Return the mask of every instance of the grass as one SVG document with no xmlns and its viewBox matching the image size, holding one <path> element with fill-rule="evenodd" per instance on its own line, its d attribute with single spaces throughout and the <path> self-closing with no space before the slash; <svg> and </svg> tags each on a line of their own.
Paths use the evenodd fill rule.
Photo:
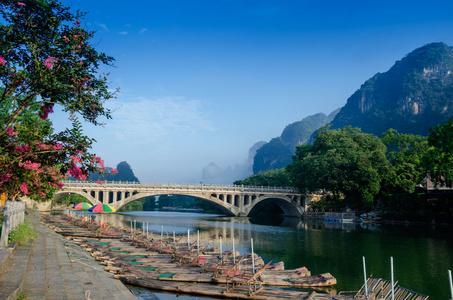
<svg viewBox="0 0 453 300">
<path fill-rule="evenodd" d="M 17 299 L 28 299 L 28 297 L 22 292 L 21 292 L 17 295 Z"/>
<path fill-rule="evenodd" d="M 10 234 L 9 237 L 9 241 L 12 242 L 18 242 L 20 246 L 21 245 L 26 245 L 30 240 L 34 239 L 38 236 L 37 235 L 31 223 L 26 221 L 22 224 L 18 225 Z"/>
</svg>

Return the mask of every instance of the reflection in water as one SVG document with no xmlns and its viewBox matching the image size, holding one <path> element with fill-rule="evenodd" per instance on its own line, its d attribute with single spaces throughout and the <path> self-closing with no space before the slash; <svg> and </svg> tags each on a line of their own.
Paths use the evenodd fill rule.
<svg viewBox="0 0 453 300">
<path fill-rule="evenodd" d="M 358 290 L 363 283 L 362 255 L 366 257 L 368 275 L 373 274 L 379 277 L 390 279 L 390 256 L 394 259 L 395 278 L 402 286 L 421 293 L 430 295 L 430 299 L 448 299 L 449 293 L 447 270 L 453 268 L 453 239 L 450 227 L 426 225 L 397 225 L 365 223 L 306 222 L 296 218 L 287 218 L 271 220 L 254 219 L 194 213 L 186 213 L 154 211 L 150 212 L 135 212 L 101 215 L 97 216 L 117 226 L 130 227 L 130 222 L 135 220 L 138 227 L 147 226 L 152 230 L 160 234 L 162 227 L 165 235 L 172 236 L 173 232 L 184 237 L 190 229 L 191 241 L 196 239 L 199 230 L 201 242 L 217 246 L 222 236 L 223 249 L 232 248 L 233 236 L 236 248 L 241 254 L 251 251 L 250 239 L 253 238 L 255 251 L 267 262 L 271 260 L 275 262 L 284 261 L 286 270 L 305 266 L 314 274 L 329 272 L 337 278 L 338 283 L 335 287 L 336 291 L 347 290 Z"/>
<path fill-rule="evenodd" d="M 283 216 L 279 215 L 277 216 L 272 218 L 272 217 L 265 218 L 259 217 L 252 217 L 248 218 L 249 222 L 253 224 L 265 225 L 276 226 L 283 226 L 282 223 L 283 223 L 285 219 Z M 299 219 L 295 218 L 297 221 L 299 221 Z"/>
</svg>

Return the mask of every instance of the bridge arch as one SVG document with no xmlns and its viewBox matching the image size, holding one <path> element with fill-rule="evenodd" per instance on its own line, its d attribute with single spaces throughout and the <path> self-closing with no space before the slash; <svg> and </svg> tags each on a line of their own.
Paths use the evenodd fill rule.
<svg viewBox="0 0 453 300">
<path fill-rule="evenodd" d="M 218 198 L 208 197 L 195 196 L 188 193 L 137 193 L 127 198 L 122 201 L 121 200 L 117 202 L 116 209 L 118 210 L 130 203 L 137 201 L 144 198 L 163 195 L 178 195 L 191 197 L 203 200 L 208 202 L 212 204 L 223 213 L 227 215 L 228 216 L 234 216 L 234 214 L 227 208 L 216 200 Z"/>
<path fill-rule="evenodd" d="M 296 217 L 302 217 L 302 207 L 296 202 L 297 200 L 286 197 L 264 196 L 259 198 L 248 207 L 247 208 L 246 215 L 249 216 L 251 212 L 255 209 L 259 209 L 259 206 L 264 204 L 263 201 L 271 201 L 277 205 L 283 212 L 283 216 Z"/>
<path fill-rule="evenodd" d="M 95 201 L 97 200 L 89 194 L 85 192 L 81 191 L 73 191 L 69 192 L 69 191 L 62 190 L 57 192 L 56 193 L 54 197 L 54 201 L 57 202 L 63 198 L 71 194 L 77 194 L 82 196 L 88 200 L 92 205 L 100 204 L 100 202 L 99 201 Z M 78 204 L 76 203 L 75 203 L 73 204 Z"/>
</svg>

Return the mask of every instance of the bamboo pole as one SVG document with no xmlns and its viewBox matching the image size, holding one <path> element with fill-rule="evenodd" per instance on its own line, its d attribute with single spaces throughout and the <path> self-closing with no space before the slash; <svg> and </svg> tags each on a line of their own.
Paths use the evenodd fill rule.
<svg viewBox="0 0 453 300">
<path fill-rule="evenodd" d="M 251 238 L 251 244 L 252 260 L 252 271 L 254 275 L 255 273 L 255 264 L 254 253 L 253 242 L 253 238 Z"/>
<path fill-rule="evenodd" d="M 190 228 L 187 233 L 188 241 L 187 240 L 188 250 L 190 250 Z"/>
<path fill-rule="evenodd" d="M 394 292 L 394 279 L 393 264 L 393 257 L 389 258 L 391 259 L 391 277 L 392 293 L 392 300 L 396 299 L 393 297 L 395 297 Z"/>
<path fill-rule="evenodd" d="M 364 256 L 362 257 L 363 263 L 364 276 L 365 288 L 365 295 L 367 299 L 368 296 L 368 291 L 367 282 L 366 267 L 365 258 Z"/>
<path fill-rule="evenodd" d="M 236 264 L 235 255 L 235 245 L 234 236 L 233 238 L 233 242 L 232 240 L 233 244 L 233 263 Z"/>
</svg>

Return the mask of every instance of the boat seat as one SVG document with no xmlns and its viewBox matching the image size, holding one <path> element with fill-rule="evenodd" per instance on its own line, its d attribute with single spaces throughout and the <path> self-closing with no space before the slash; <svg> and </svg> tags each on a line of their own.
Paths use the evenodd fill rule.
<svg viewBox="0 0 453 300">
<path fill-rule="evenodd" d="M 248 289 L 248 296 L 252 296 L 258 293 L 263 287 L 264 282 L 262 276 L 262 274 L 271 263 L 271 261 L 263 266 L 256 272 L 254 274 L 249 272 L 245 272 L 237 276 L 235 274 L 231 279 L 231 281 L 227 280 L 227 287 L 223 294 L 227 293 L 237 288 L 244 288 Z M 231 283 L 231 288 L 229 288 L 229 283 Z"/>
</svg>

